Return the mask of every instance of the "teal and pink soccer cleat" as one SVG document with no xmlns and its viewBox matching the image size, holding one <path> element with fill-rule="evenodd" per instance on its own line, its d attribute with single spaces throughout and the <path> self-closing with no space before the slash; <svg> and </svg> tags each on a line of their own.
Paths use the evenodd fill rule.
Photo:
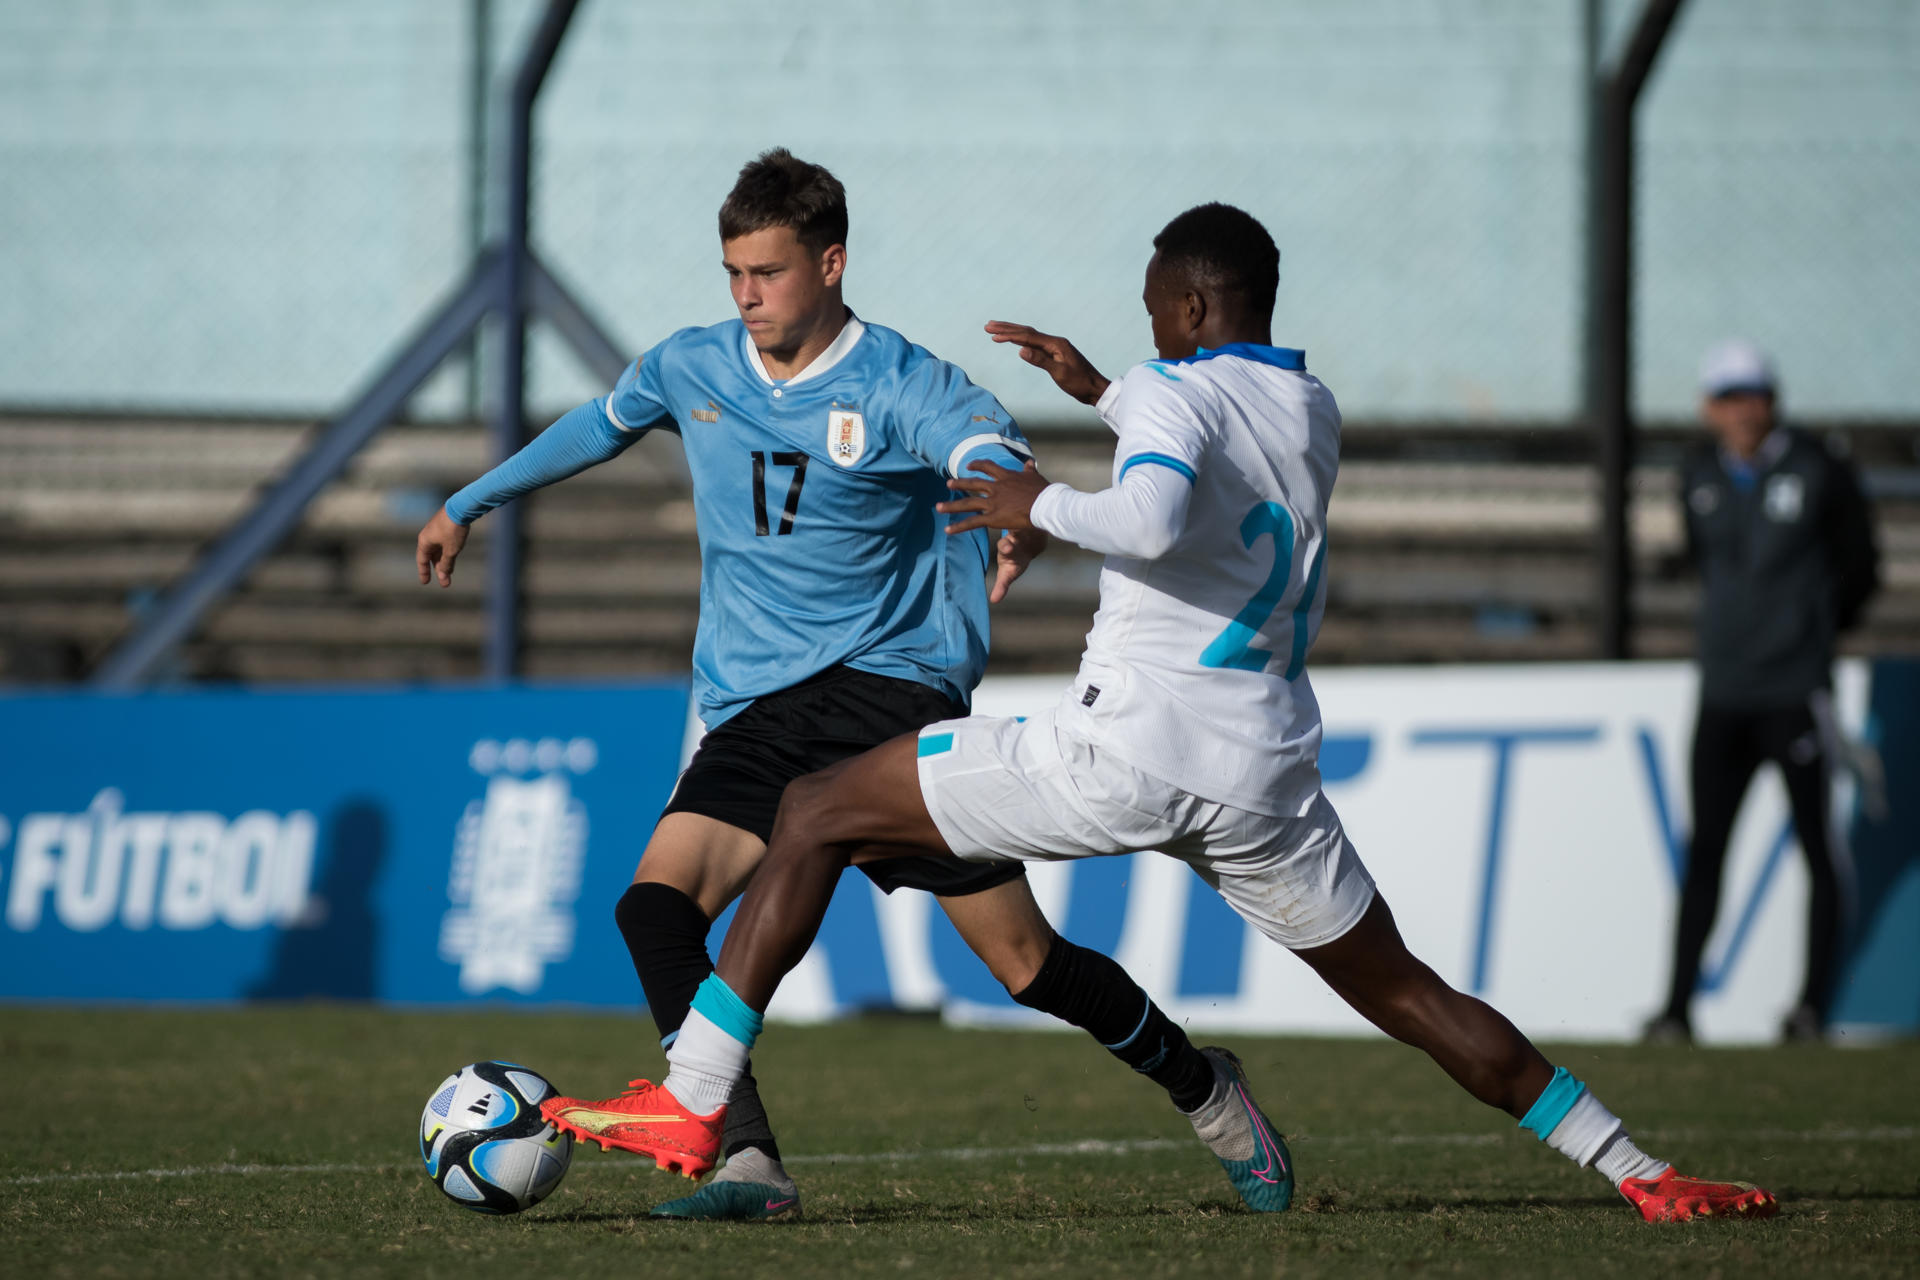
<svg viewBox="0 0 1920 1280">
<path fill-rule="evenodd" d="M 800 1211 L 799 1189 L 778 1160 L 759 1147 L 745 1146 L 731 1154 L 715 1179 L 690 1195 L 654 1206 L 650 1214 L 652 1218 L 706 1221 L 752 1221 L 796 1217 Z"/>
<path fill-rule="evenodd" d="M 616 1149 L 653 1157 L 659 1168 L 697 1180 L 711 1170 L 719 1157 L 726 1107 L 705 1118 L 687 1111 L 669 1090 L 642 1080 L 633 1080 L 627 1091 L 611 1099 L 587 1100 L 556 1096 L 541 1103 L 541 1114 L 555 1126 L 583 1142 L 594 1142 L 604 1150 Z"/>
<path fill-rule="evenodd" d="M 648 1216 L 658 1219 L 721 1221 L 753 1221 L 796 1215 L 799 1211 L 799 1197 L 796 1191 L 784 1191 L 770 1184 L 744 1181 L 712 1181 L 690 1195 L 654 1206 Z"/>
<path fill-rule="evenodd" d="M 1198 1135 L 1213 1151 L 1245 1205 L 1254 1212 L 1277 1213 L 1289 1208 L 1294 1184 L 1290 1152 L 1282 1138 L 1252 1098 L 1244 1067 L 1236 1056 L 1224 1048 L 1209 1046 L 1200 1051 L 1213 1062 L 1216 1078 L 1214 1094 L 1191 1118 Z"/>
<path fill-rule="evenodd" d="M 1715 1182 L 1686 1177 L 1671 1169 L 1656 1179 L 1624 1179 L 1618 1188 L 1648 1222 L 1681 1222 L 1708 1217 L 1759 1219 L 1773 1216 L 1779 1208 L 1779 1199 L 1770 1192 L 1742 1182 Z"/>
</svg>

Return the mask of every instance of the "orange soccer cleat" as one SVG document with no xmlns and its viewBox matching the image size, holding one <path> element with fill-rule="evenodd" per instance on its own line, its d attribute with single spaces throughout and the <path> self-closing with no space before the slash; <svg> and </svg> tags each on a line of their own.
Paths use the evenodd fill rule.
<svg viewBox="0 0 1920 1280">
<path fill-rule="evenodd" d="M 697 1180 L 711 1170 L 718 1159 L 726 1112 L 724 1106 L 708 1117 L 690 1113 L 669 1090 L 644 1080 L 633 1080 L 626 1091 L 616 1097 L 598 1101 L 555 1096 L 542 1103 L 541 1114 L 556 1127 L 583 1142 L 595 1142 L 604 1150 L 617 1149 L 653 1157 L 659 1168 Z"/>
<path fill-rule="evenodd" d="M 1624 1179 L 1618 1188 L 1648 1222 L 1683 1222 L 1699 1217 L 1755 1219 L 1771 1217 L 1779 1207 L 1779 1199 L 1770 1192 L 1742 1182 L 1716 1182 L 1686 1177 L 1670 1168 L 1656 1179 Z"/>
</svg>

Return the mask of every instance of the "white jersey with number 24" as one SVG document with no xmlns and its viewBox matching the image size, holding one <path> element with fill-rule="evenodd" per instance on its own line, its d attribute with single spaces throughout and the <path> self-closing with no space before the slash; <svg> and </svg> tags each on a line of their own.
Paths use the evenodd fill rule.
<svg viewBox="0 0 1920 1280">
<path fill-rule="evenodd" d="M 1298 816 L 1319 792 L 1320 713 L 1306 674 L 1306 660 L 1324 609 L 1328 504 L 1338 468 L 1340 417 L 1332 392 L 1305 371 L 1304 354 L 1290 349 L 1235 343 L 1185 360 L 1144 362 L 1108 388 L 1097 409 L 1118 437 L 1113 474 L 1116 489 L 1135 468 L 1158 469 L 1143 479 L 1161 487 L 1190 483 L 1192 494 L 1149 558 L 1109 553 L 1100 574 L 1100 601 L 1075 685 L 1057 713 L 1059 727 L 1196 796 L 1273 816 Z M 1077 531 L 1061 500 L 1087 496 L 1049 491 L 1035 507 L 1034 522 L 1073 541 Z"/>
</svg>

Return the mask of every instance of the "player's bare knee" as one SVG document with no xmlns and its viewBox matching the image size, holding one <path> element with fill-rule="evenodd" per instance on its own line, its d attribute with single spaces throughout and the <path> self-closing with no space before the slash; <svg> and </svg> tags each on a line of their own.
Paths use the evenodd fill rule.
<svg viewBox="0 0 1920 1280">
<path fill-rule="evenodd" d="M 1043 936 L 1034 936 L 1023 933 L 995 940 L 980 955 L 994 977 L 1011 995 L 1024 990 L 1032 984 L 1045 962 L 1053 937 L 1050 932 Z"/>
<path fill-rule="evenodd" d="M 842 837 L 834 830 L 842 821 L 843 807 L 835 804 L 832 770 L 801 776 L 788 784 L 782 796 L 775 823 L 774 842 L 780 845 L 804 844 L 810 846 L 835 842 Z"/>
</svg>

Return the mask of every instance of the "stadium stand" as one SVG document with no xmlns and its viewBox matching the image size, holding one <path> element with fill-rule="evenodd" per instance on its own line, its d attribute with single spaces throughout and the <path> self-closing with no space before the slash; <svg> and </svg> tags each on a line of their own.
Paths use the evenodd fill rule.
<svg viewBox="0 0 1920 1280">
<path fill-rule="evenodd" d="M 1352 425 L 1333 511 L 1332 609 L 1315 651 L 1317 664 L 1576 659 L 1593 654 L 1595 486 L 1587 438 L 1561 429 L 1479 431 Z M 0 680 L 41 684 L 82 679 L 136 617 L 299 448 L 310 427 L 283 423 L 61 418 L 0 420 Z M 471 678 L 479 673 L 487 522 L 481 522 L 451 590 L 419 587 L 411 555 L 415 531 L 442 498 L 486 465 L 482 427 L 403 425 L 387 430 L 311 508 L 301 527 L 177 654 L 171 677 L 265 683 Z M 526 674 L 549 677 L 684 672 L 691 647 L 699 579 L 692 513 L 677 444 L 661 438 L 531 499 Z M 1920 652 L 1920 431 L 1873 426 L 1848 431 L 1876 500 L 1887 588 L 1846 650 L 1871 653 Z M 1638 654 L 1681 657 L 1689 651 L 1694 588 L 1677 570 L 1679 535 L 1671 463 L 1692 427 L 1648 430 L 1634 487 Z M 1064 547 L 1047 556 L 996 619 L 995 671 L 1070 670 L 1095 603 L 1096 557 Z M 1104 483 L 1111 456 L 1106 440 L 1080 431 L 1035 432 L 1047 473 L 1089 489 Z"/>
</svg>

